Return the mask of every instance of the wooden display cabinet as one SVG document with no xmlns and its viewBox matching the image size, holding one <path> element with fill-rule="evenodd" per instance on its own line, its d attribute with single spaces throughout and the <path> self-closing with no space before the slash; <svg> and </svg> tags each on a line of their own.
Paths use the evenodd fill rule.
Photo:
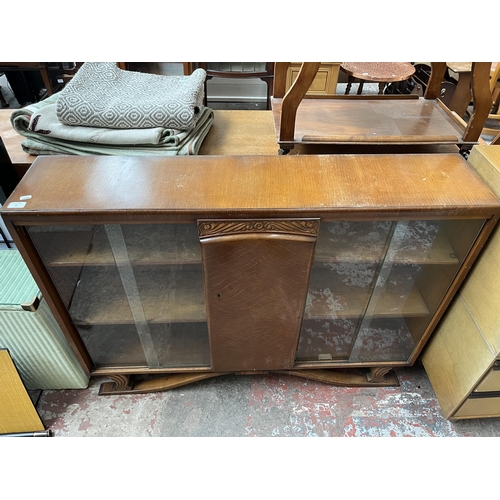
<svg viewBox="0 0 500 500">
<path fill-rule="evenodd" d="M 38 157 L 7 202 L 1 213 L 17 245 L 84 368 L 93 375 L 109 376 L 113 381 L 102 385 L 101 394 L 157 391 L 224 374 L 284 373 L 342 385 L 397 385 L 397 379 L 391 369 L 413 364 L 489 235 L 500 213 L 500 202 L 460 155 L 254 156 L 144 158 L 128 157 Z"/>
</svg>

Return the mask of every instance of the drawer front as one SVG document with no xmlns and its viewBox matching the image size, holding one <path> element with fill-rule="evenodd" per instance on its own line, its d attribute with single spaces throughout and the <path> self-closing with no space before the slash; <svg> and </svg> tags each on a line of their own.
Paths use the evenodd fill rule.
<svg viewBox="0 0 500 500">
<path fill-rule="evenodd" d="M 481 382 L 480 382 L 474 392 L 483 392 L 496 391 L 500 391 L 500 366 L 494 366 Z M 499 363 L 498 360 L 495 364 Z"/>
<path fill-rule="evenodd" d="M 469 397 L 458 410 L 453 417 L 456 418 L 473 418 L 496 417 L 500 416 L 500 392 L 492 394 L 491 392 L 491 397 Z"/>
</svg>

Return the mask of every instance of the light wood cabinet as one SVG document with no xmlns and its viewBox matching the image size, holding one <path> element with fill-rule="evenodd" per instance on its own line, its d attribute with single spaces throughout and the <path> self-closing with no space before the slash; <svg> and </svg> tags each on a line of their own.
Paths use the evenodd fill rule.
<svg viewBox="0 0 500 500">
<path fill-rule="evenodd" d="M 445 417 L 451 420 L 485 417 L 500 417 L 500 315 L 498 306 L 500 295 L 500 232 L 496 228 L 469 276 L 448 311 L 439 325 L 431 341 L 422 356 L 424 366 L 437 396 Z M 471 152 L 469 162 L 496 194 L 500 195 L 500 146 L 475 146 Z"/>
<path fill-rule="evenodd" d="M 328 96 L 335 95 L 338 81 L 341 62 L 328 62 L 326 63 L 321 63 L 316 76 L 313 81 L 306 95 L 321 95 Z M 286 92 L 297 78 L 302 63 L 291 63 L 288 69 L 286 77 Z"/>
<path fill-rule="evenodd" d="M 82 363 L 94 375 L 108 375 L 114 382 L 102 386 L 101 394 L 156 391 L 227 373 L 280 372 L 343 385 L 397 385 L 392 368 L 413 365 L 497 220 L 500 200 L 485 186 L 460 155 L 313 155 L 309 156 L 174 157 L 170 158 L 71 157 L 37 158 L 1 212 L 28 265 Z"/>
</svg>

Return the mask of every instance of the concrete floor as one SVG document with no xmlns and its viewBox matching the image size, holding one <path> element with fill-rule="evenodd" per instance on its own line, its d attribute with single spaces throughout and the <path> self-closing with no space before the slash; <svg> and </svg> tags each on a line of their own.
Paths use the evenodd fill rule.
<svg viewBox="0 0 500 500">
<path fill-rule="evenodd" d="M 274 375 L 228 376 L 207 380 L 165 392 L 139 395 L 98 396 L 99 385 L 107 379 L 92 379 L 89 388 L 84 390 L 57 390 L 43 391 L 37 403 L 37 409 L 46 426 L 51 429 L 56 437 L 242 437 L 249 436 L 272 437 L 403 437 L 407 436 L 426 437 L 459 437 L 463 436 L 492 437 L 500 436 L 500 418 L 470 420 L 453 423 L 444 419 L 437 400 L 425 372 L 421 366 L 396 370 L 401 386 L 382 388 L 355 388 L 335 387 L 294 377 Z"/>
</svg>

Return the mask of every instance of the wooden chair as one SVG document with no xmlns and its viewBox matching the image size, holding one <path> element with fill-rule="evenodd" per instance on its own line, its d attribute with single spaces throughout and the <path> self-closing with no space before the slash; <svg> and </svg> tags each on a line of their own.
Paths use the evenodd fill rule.
<svg viewBox="0 0 500 500">
<path fill-rule="evenodd" d="M 371 152 L 376 145 L 386 152 L 442 152 L 459 151 L 467 153 L 478 140 L 492 104 L 492 97 L 489 85 L 491 63 L 473 63 L 471 83 L 474 107 L 470 120 L 466 123 L 455 113 L 451 111 L 438 99 L 447 63 L 432 63 L 432 72 L 423 98 L 413 94 L 405 95 L 360 95 L 352 96 L 338 95 L 326 98 L 305 95 L 315 76 L 320 63 L 302 63 L 299 74 L 293 85 L 285 92 L 286 71 L 290 63 L 275 63 L 274 94 L 271 100 L 277 141 L 280 147 L 279 154 L 286 154 L 297 145 L 320 145 L 329 146 L 324 152 L 335 152 L 337 148 L 344 152 Z"/>
<path fill-rule="evenodd" d="M 486 119 L 491 120 L 500 121 L 500 115 L 498 109 L 500 97 L 500 84 L 499 80 L 500 76 L 500 62 L 497 62 L 495 67 L 491 70 L 490 87 L 490 91 L 492 95 L 492 107 L 491 112 Z M 496 128 L 485 126 L 482 131 L 482 134 L 491 136 L 490 135 L 494 136 L 500 133 L 500 128 Z"/>
<path fill-rule="evenodd" d="M 184 64 L 184 74 L 191 74 L 194 69 L 198 68 L 202 68 L 206 71 L 207 75 L 205 83 L 205 105 L 207 105 L 207 81 L 213 77 L 228 78 L 258 78 L 267 83 L 267 110 L 271 109 L 271 96 L 273 88 L 274 74 L 274 63 L 270 62 L 260 63 L 221 63 L 193 62 Z M 239 68 L 235 69 L 236 64 L 240 65 L 247 64 L 251 69 L 245 70 Z"/>
</svg>

